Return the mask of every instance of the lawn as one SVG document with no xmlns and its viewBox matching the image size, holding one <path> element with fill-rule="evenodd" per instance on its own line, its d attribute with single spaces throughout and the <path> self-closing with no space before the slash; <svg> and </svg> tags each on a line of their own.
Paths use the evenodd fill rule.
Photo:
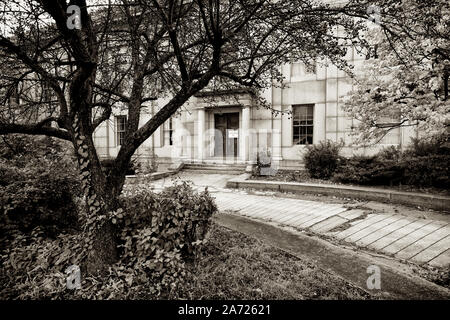
<svg viewBox="0 0 450 320">
<path fill-rule="evenodd" d="M 335 299 L 370 299 L 371 297 L 368 293 L 337 276 L 321 269 L 313 263 L 299 259 L 283 251 L 265 244 L 260 241 L 239 233 L 214 224 L 212 227 L 209 240 L 204 249 L 197 265 L 190 268 L 191 272 L 185 284 L 179 292 L 179 298 L 194 299 Z"/>
</svg>

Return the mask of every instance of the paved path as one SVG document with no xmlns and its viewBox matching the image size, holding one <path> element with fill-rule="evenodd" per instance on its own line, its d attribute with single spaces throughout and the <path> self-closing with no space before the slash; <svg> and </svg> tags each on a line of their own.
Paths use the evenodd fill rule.
<svg viewBox="0 0 450 320">
<path fill-rule="evenodd" d="M 220 212 L 229 210 L 244 216 L 260 220 L 269 221 L 303 230 L 307 230 L 324 235 L 399 258 L 412 261 L 421 264 L 426 263 L 434 266 L 445 267 L 450 265 L 450 226 L 449 222 L 412 218 L 395 213 L 377 214 L 366 214 L 360 209 L 349 209 L 340 204 L 331 204 L 315 201 L 278 197 L 260 192 L 260 195 L 249 194 L 245 191 L 226 189 L 225 185 L 227 180 L 237 176 L 218 174 L 202 174 L 182 172 L 178 176 L 184 180 L 191 180 L 197 189 L 203 190 L 206 186 L 216 200 Z M 172 184 L 172 178 L 165 178 L 152 183 L 156 190 Z"/>
</svg>

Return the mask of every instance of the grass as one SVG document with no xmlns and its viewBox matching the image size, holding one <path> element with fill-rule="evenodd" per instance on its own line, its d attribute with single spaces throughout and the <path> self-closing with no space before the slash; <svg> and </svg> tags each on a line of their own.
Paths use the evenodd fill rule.
<svg viewBox="0 0 450 320">
<path fill-rule="evenodd" d="M 228 300 L 239 299 L 294 299 L 298 300 L 309 299 L 370 299 L 370 295 L 360 288 L 355 286 L 333 274 L 327 272 L 310 262 L 299 259 L 281 250 L 267 245 L 260 241 L 217 225 L 213 225 L 209 239 L 196 266 L 192 267 L 186 283 L 179 292 L 180 298 L 191 299 L 224 299 Z"/>
</svg>

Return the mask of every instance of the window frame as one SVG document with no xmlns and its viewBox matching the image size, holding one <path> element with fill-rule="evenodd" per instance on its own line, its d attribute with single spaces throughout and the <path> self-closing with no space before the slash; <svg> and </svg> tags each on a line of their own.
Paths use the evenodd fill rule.
<svg viewBox="0 0 450 320">
<path fill-rule="evenodd" d="M 295 105 L 292 105 L 292 145 L 309 145 L 314 144 L 314 114 L 315 104 L 299 104 Z M 306 117 L 303 119 L 296 117 L 300 112 L 296 113 L 296 109 L 300 109 L 301 108 L 306 108 Z M 298 140 L 296 143 L 295 139 L 296 133 L 295 135 L 296 129 L 298 132 Z M 308 128 L 311 128 L 311 133 L 308 133 Z M 303 135 L 301 128 L 305 128 Z M 302 121 L 306 122 L 305 124 L 301 124 Z M 297 125 L 295 124 L 296 120 L 299 124 Z M 304 140 L 306 141 L 303 143 L 299 143 Z M 311 140 L 310 144 L 308 140 Z"/>
<path fill-rule="evenodd" d="M 116 121 L 116 144 L 117 146 L 121 146 L 122 145 L 125 138 L 126 129 L 127 125 L 127 116 L 125 115 L 117 115 L 116 117 L 115 115 Z M 123 118 L 124 122 L 123 127 L 123 130 L 120 130 L 120 122 Z"/>
</svg>

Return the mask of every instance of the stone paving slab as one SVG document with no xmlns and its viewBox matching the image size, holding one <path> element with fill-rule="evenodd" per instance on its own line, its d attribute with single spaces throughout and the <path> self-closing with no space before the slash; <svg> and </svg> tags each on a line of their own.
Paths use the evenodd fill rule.
<svg viewBox="0 0 450 320">
<path fill-rule="evenodd" d="M 432 222 L 433 221 L 421 220 L 416 220 L 409 224 L 408 224 L 401 228 L 385 236 L 370 244 L 369 243 L 369 247 L 376 250 L 380 250 L 386 247 L 400 239 Z"/>
<path fill-rule="evenodd" d="M 376 250 L 418 263 L 426 263 L 437 266 L 450 266 L 450 224 L 445 222 L 422 219 L 414 219 L 393 213 L 365 215 L 364 209 L 350 209 L 338 204 L 331 204 L 315 201 L 279 197 L 273 196 L 273 193 L 251 194 L 245 191 L 225 189 L 226 181 L 235 176 L 229 176 L 217 174 L 181 174 L 181 179 L 193 180 L 195 189 L 203 191 L 206 186 L 215 200 L 221 212 L 229 210 L 237 214 L 261 220 L 273 222 L 334 237 L 364 247 Z M 169 179 L 151 182 L 156 191 L 173 184 Z M 342 231 L 330 232 L 337 227 L 341 227 Z"/>
<path fill-rule="evenodd" d="M 411 233 L 399 239 L 381 250 L 390 254 L 395 254 L 411 245 L 420 239 L 432 233 L 441 228 L 442 228 L 442 224 L 437 223 L 435 222 L 431 222 Z"/>
<path fill-rule="evenodd" d="M 403 249 L 396 254 L 396 257 L 406 259 L 410 259 L 415 256 L 421 252 L 426 248 L 425 251 L 429 249 L 433 245 L 437 242 L 447 237 L 450 233 L 450 228 L 446 227 L 442 227 L 435 231 L 420 239 L 414 243 Z M 442 253 L 446 249 L 443 245 L 450 243 L 448 242 L 443 244 L 440 248 Z M 420 260 L 420 262 L 426 262 L 430 260 L 435 257 L 431 257 L 430 259 L 426 260 Z"/>
<path fill-rule="evenodd" d="M 403 227 L 408 224 L 412 223 L 411 219 L 409 219 L 403 218 L 405 219 L 400 219 L 389 225 L 384 227 L 380 230 L 358 240 L 357 244 L 361 246 L 367 246 L 377 241 L 378 240 L 383 238 L 393 232 Z"/>
<path fill-rule="evenodd" d="M 342 216 L 337 215 L 332 217 L 317 224 L 311 227 L 311 230 L 316 232 L 323 233 L 327 232 L 337 227 L 342 225 L 348 221 L 347 219 L 340 217 Z"/>
<path fill-rule="evenodd" d="M 349 228 L 337 234 L 336 235 L 337 238 L 342 240 L 377 222 L 388 218 L 392 216 L 391 215 L 379 214 L 371 214 L 373 215 L 368 215 L 366 219 L 358 221 L 357 221 Z"/>
<path fill-rule="evenodd" d="M 441 253 L 441 254 L 430 261 L 427 263 L 433 266 L 437 266 L 439 267 L 448 265 L 450 260 L 450 249 L 447 249 L 445 252 Z"/>
<path fill-rule="evenodd" d="M 419 263 L 424 262 L 428 262 L 433 259 L 437 257 L 442 253 L 446 251 L 447 251 L 448 245 L 450 242 L 450 236 L 446 236 L 448 237 L 443 238 L 411 258 L 412 261 L 419 262 Z"/>
<path fill-rule="evenodd" d="M 352 210 L 346 211 L 338 214 L 338 216 L 339 216 L 348 220 L 352 220 L 358 218 L 364 214 L 364 211 L 359 209 L 354 209 Z"/>
<path fill-rule="evenodd" d="M 361 239 L 367 236 L 372 234 L 377 231 L 387 226 L 396 221 L 401 219 L 401 216 L 395 215 L 374 223 L 373 223 L 366 227 L 355 233 L 354 233 L 345 239 L 345 241 L 354 242 L 358 243 L 357 242 Z"/>
</svg>

